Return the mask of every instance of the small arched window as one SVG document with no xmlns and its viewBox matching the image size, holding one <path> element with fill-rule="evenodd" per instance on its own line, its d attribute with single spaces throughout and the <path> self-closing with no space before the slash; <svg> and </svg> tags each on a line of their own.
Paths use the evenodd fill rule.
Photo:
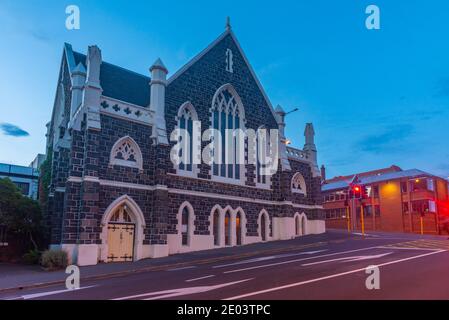
<svg viewBox="0 0 449 320">
<path fill-rule="evenodd" d="M 110 165 L 114 165 L 131 167 L 136 168 L 142 170 L 142 155 L 139 147 L 135 141 L 131 137 L 127 136 L 118 140 L 114 145 L 111 151 L 110 160 Z"/>
<path fill-rule="evenodd" d="M 291 189 L 293 193 L 297 193 L 305 195 L 307 194 L 307 192 L 305 180 L 301 173 L 298 172 L 293 176 L 291 184 Z"/>
<path fill-rule="evenodd" d="M 269 130 L 266 129 L 265 126 L 261 126 L 256 133 L 256 144 L 255 148 L 256 156 L 256 164 L 255 168 L 256 182 L 256 186 L 264 188 L 269 188 L 271 183 L 271 175 L 268 174 L 270 166 L 269 160 L 271 155 L 270 148 L 270 143 Z"/>
<path fill-rule="evenodd" d="M 194 144 L 194 130 L 195 122 L 198 121 L 198 117 L 196 111 L 194 107 L 190 102 L 186 102 L 179 108 L 177 118 L 177 127 L 180 131 L 178 137 L 178 142 L 181 142 L 182 148 L 179 152 L 179 156 L 180 162 L 177 168 L 181 173 L 189 173 L 193 174 L 196 173 L 196 167 L 193 163 L 193 157 L 195 150 L 193 149 L 196 144 Z"/>
<path fill-rule="evenodd" d="M 184 207 L 183 211 L 182 212 L 182 228 L 181 232 L 182 236 L 182 244 L 183 246 L 187 246 L 188 244 L 188 238 L 190 230 L 189 229 L 189 211 L 187 207 Z"/>
</svg>

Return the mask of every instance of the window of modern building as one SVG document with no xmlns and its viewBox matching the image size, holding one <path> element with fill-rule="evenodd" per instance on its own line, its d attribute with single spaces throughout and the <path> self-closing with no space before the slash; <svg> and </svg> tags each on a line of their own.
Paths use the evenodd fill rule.
<svg viewBox="0 0 449 320">
<path fill-rule="evenodd" d="M 376 217 L 380 217 L 381 215 L 380 207 L 379 205 L 375 205 L 374 210 L 375 215 Z"/>
<path fill-rule="evenodd" d="M 422 214 L 428 212 L 429 212 L 429 201 L 427 200 L 414 200 L 416 201 L 412 201 L 412 210 L 413 212 Z"/>
<path fill-rule="evenodd" d="M 375 185 L 377 186 L 373 186 L 373 197 L 375 198 L 379 198 L 379 186 Z"/>
<path fill-rule="evenodd" d="M 427 190 L 431 191 L 435 191 L 434 184 L 434 180 L 432 179 L 427 179 Z"/>
<path fill-rule="evenodd" d="M 406 181 L 402 181 L 401 184 L 401 189 L 402 193 L 406 193 L 408 192 L 407 183 Z"/>
<path fill-rule="evenodd" d="M 21 182 L 14 182 L 14 183 L 20 190 L 23 195 L 28 195 L 29 193 L 30 185 L 29 183 Z"/>
<path fill-rule="evenodd" d="M 403 213 L 409 213 L 409 203 L 407 202 L 403 202 L 402 205 L 402 209 Z"/>
</svg>

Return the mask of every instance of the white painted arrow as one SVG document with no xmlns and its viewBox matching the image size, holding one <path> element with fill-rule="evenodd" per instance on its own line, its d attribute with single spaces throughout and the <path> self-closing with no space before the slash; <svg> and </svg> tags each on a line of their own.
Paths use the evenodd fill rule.
<svg viewBox="0 0 449 320">
<path fill-rule="evenodd" d="M 304 255 L 311 255 L 323 252 L 328 250 L 326 249 L 324 250 L 310 251 L 291 254 L 283 254 L 271 256 L 262 257 L 245 260 L 233 263 L 221 265 L 214 266 L 211 268 L 223 268 L 225 267 L 251 263 L 260 262 L 276 259 L 280 258 L 284 258 L 297 256 Z"/>
<path fill-rule="evenodd" d="M 162 291 L 152 292 L 136 295 L 124 297 L 113 299 L 114 300 L 122 300 L 135 299 L 139 298 L 150 297 L 142 300 L 155 300 L 174 297 L 194 294 L 201 293 L 218 289 L 240 283 L 252 280 L 253 278 L 249 279 L 227 283 L 221 284 L 213 286 L 203 286 L 182 288 L 166 290 Z"/>
<path fill-rule="evenodd" d="M 345 262 L 359 261 L 366 260 L 382 258 L 383 257 L 391 254 L 394 252 L 390 252 L 388 253 L 387 253 L 376 255 L 355 256 L 346 257 L 328 260 L 320 261 L 311 263 L 303 264 L 301 265 L 304 266 L 308 266 L 326 263 L 338 261 Z"/>
</svg>

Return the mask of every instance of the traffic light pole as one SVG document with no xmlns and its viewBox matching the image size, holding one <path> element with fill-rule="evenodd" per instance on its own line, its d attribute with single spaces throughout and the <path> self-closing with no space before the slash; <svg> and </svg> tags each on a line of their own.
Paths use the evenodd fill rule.
<svg viewBox="0 0 449 320">
<path fill-rule="evenodd" d="M 349 204 L 344 208 L 346 209 L 347 225 L 348 233 L 351 233 L 351 222 L 349 210 Z"/>
<path fill-rule="evenodd" d="M 361 203 L 361 226 L 362 234 L 363 238 L 365 236 L 365 232 L 364 217 L 364 209 L 362 200 L 360 201 Z"/>
</svg>

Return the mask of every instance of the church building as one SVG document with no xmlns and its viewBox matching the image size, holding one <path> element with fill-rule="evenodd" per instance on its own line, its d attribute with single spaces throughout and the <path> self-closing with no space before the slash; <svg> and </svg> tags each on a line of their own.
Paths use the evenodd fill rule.
<svg viewBox="0 0 449 320">
<path fill-rule="evenodd" d="M 103 61 L 103 54 L 97 46 L 89 46 L 86 53 L 74 51 L 69 43 L 64 45 L 53 111 L 47 132 L 47 158 L 52 160 L 51 179 L 46 217 L 49 228 L 52 248 L 61 248 L 68 252 L 70 262 L 81 266 L 107 262 L 133 261 L 195 251 L 288 239 L 325 232 L 321 190 L 321 179 L 312 123 L 305 125 L 305 144 L 303 149 L 292 148 L 284 134 L 286 112 L 279 106 L 273 107 L 228 23 L 224 32 L 206 48 L 175 73 L 170 74 L 160 58 L 150 67 L 148 75 L 136 73 Z M 172 160 L 173 147 L 178 143 L 172 137 L 176 129 L 183 129 L 191 134 L 196 123 L 201 123 L 201 136 L 210 128 L 218 130 L 278 130 L 277 170 L 271 175 L 261 175 L 257 164 L 182 161 L 176 164 Z M 183 140 L 190 156 L 193 148 L 206 150 L 209 142 L 187 134 Z"/>
</svg>

